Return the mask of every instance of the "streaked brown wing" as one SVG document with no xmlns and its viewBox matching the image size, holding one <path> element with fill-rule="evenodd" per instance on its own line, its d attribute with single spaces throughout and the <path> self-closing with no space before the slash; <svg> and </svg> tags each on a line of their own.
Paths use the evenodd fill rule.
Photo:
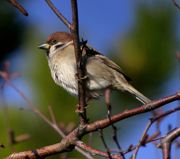
<svg viewBox="0 0 180 159">
<path fill-rule="evenodd" d="M 84 47 L 85 51 L 85 53 L 83 50 L 83 53 L 87 55 L 96 56 L 98 58 L 102 59 L 106 65 L 120 73 L 124 75 L 124 76 L 127 81 L 132 81 L 132 79 L 125 74 L 119 66 L 109 59 L 103 55 L 94 48 L 91 46 L 87 44 L 86 43 L 86 47 Z"/>
</svg>

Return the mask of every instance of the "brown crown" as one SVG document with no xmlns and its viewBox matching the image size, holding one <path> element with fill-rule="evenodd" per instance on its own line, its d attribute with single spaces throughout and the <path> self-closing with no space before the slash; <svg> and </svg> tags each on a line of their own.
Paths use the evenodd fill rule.
<svg viewBox="0 0 180 159">
<path fill-rule="evenodd" d="M 56 40 L 57 42 L 61 42 L 59 41 L 64 42 L 68 42 L 73 40 L 72 35 L 66 32 L 56 32 L 52 34 L 51 34 L 48 38 L 45 43 L 49 43 L 53 40 Z"/>
</svg>

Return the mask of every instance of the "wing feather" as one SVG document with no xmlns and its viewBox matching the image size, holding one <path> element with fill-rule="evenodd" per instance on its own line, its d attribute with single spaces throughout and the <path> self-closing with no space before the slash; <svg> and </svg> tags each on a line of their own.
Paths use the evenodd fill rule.
<svg viewBox="0 0 180 159">
<path fill-rule="evenodd" d="M 101 59 L 101 61 L 102 59 L 104 63 L 111 68 L 124 75 L 125 79 L 128 81 L 132 81 L 131 78 L 126 75 L 119 66 L 109 59 L 103 55 L 94 48 L 91 46 L 87 44 L 84 46 L 85 52 L 83 50 L 83 54 L 90 55 L 90 56 L 94 56 Z"/>
</svg>

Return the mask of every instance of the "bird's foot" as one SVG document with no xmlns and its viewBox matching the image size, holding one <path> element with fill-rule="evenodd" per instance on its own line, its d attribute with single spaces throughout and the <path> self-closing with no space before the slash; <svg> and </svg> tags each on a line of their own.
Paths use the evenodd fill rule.
<svg viewBox="0 0 180 159">
<path fill-rule="evenodd" d="M 78 78 L 78 74 L 76 72 L 75 77 L 75 79 L 80 82 L 82 80 L 84 80 L 88 78 L 88 76 L 86 74 L 84 77 L 80 78 Z"/>
<path fill-rule="evenodd" d="M 81 108 L 79 104 L 76 105 L 77 108 L 75 112 L 78 114 L 81 113 L 83 113 L 83 110 L 82 112 Z M 83 108 L 85 109 L 89 107 L 89 105 L 87 103 L 86 106 Z"/>
</svg>

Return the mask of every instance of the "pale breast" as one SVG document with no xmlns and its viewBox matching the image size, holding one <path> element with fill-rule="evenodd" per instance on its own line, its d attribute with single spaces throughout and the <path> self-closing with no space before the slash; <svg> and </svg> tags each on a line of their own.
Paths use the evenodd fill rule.
<svg viewBox="0 0 180 159">
<path fill-rule="evenodd" d="M 71 58 L 76 58 L 74 57 L 69 57 L 72 59 L 68 59 L 70 58 L 68 57 L 59 58 L 60 55 L 58 56 L 52 58 L 54 59 L 48 60 L 49 66 L 51 70 L 51 74 L 53 79 L 54 79 L 55 83 L 59 85 L 64 88 L 67 92 L 76 97 L 78 96 L 78 91 L 77 80 L 75 78 L 76 70 L 76 66 L 74 62 L 72 62 L 73 59 Z"/>
</svg>

